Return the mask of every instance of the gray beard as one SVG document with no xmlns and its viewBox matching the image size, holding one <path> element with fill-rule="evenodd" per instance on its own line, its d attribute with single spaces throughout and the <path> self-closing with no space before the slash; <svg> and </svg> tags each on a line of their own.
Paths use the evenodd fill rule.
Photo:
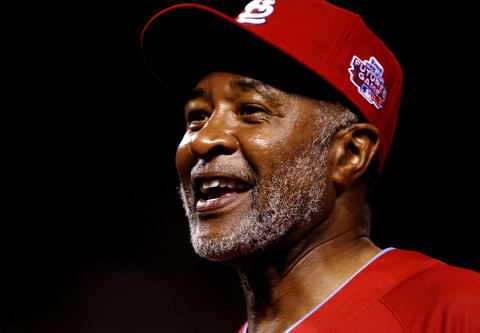
<svg viewBox="0 0 480 333">
<path fill-rule="evenodd" d="M 268 179 L 261 179 L 252 190 L 253 201 L 249 212 L 241 218 L 239 224 L 234 231 L 222 237 L 212 239 L 203 237 L 202 227 L 195 209 L 195 200 L 192 190 L 185 191 L 181 183 L 180 192 L 190 227 L 191 242 L 196 253 L 200 256 L 213 261 L 221 261 L 226 262 L 236 258 L 264 251 L 278 242 L 290 231 L 305 228 L 307 224 L 313 224 L 316 218 L 323 210 L 327 191 L 325 177 L 327 166 L 329 135 L 324 132 L 315 136 L 309 145 L 292 160 L 277 165 Z"/>
</svg>

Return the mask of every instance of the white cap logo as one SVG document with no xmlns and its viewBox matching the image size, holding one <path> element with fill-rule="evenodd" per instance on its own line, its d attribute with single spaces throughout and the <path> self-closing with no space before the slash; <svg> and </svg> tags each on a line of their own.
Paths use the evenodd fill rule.
<svg viewBox="0 0 480 333">
<path fill-rule="evenodd" d="M 238 16 L 237 22 L 247 24 L 255 24 L 253 25 L 263 24 L 266 22 L 265 18 L 271 15 L 274 10 L 273 5 L 275 4 L 275 0 L 253 0 L 247 5 L 242 13 Z"/>
</svg>

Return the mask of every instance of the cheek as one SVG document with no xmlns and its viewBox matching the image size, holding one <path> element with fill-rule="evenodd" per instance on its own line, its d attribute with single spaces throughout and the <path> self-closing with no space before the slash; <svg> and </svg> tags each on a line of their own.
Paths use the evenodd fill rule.
<svg viewBox="0 0 480 333">
<path fill-rule="evenodd" d="M 288 142 L 288 135 L 283 131 L 278 129 L 275 131 L 265 131 L 252 133 L 249 131 L 242 131 L 241 135 L 237 136 L 242 148 L 242 152 L 248 161 L 256 171 L 260 177 L 270 174 L 272 169 L 281 161 L 286 157 Z"/>
<path fill-rule="evenodd" d="M 189 146 L 190 139 L 190 135 L 186 133 L 182 140 L 177 148 L 176 155 L 176 166 L 178 174 L 182 182 L 186 185 L 190 180 L 190 171 L 194 164 L 195 157 L 191 152 Z"/>
<path fill-rule="evenodd" d="M 255 147 L 255 149 L 259 151 L 263 151 L 268 149 L 270 145 L 268 138 L 263 135 L 256 134 L 249 137 L 247 138 L 248 146 Z"/>
</svg>

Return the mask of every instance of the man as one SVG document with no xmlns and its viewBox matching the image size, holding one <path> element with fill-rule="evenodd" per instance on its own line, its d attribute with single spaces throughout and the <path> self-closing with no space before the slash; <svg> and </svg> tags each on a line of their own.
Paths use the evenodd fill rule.
<svg viewBox="0 0 480 333">
<path fill-rule="evenodd" d="M 480 322 L 476 315 L 480 306 L 480 276 L 474 272 L 450 266 L 416 252 L 388 248 L 382 250 L 369 240 L 370 220 L 369 193 L 383 166 L 391 144 L 401 97 L 402 71 L 393 54 L 367 27 L 359 16 L 323 1 L 313 0 L 259 0 L 248 3 L 243 12 L 234 20 L 207 7 L 192 4 L 175 6 L 158 13 L 145 27 L 142 37 L 142 50 L 153 72 L 166 84 L 185 96 L 186 132 L 177 150 L 176 163 L 181 183 L 180 191 L 190 226 L 192 244 L 197 254 L 210 260 L 223 262 L 238 268 L 246 300 L 248 320 L 240 331 L 245 332 L 472 332 L 480 331 Z"/>
</svg>

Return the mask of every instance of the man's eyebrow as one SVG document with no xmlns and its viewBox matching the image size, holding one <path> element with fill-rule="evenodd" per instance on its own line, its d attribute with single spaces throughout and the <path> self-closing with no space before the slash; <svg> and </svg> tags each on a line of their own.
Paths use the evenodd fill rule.
<svg viewBox="0 0 480 333">
<path fill-rule="evenodd" d="M 257 80 L 251 79 L 240 79 L 229 82 L 230 88 L 238 88 L 244 91 L 253 91 L 261 95 L 269 101 L 273 105 L 279 104 L 279 101 L 273 96 L 278 95 L 278 93 L 275 88 L 272 87 Z"/>
<path fill-rule="evenodd" d="M 197 88 L 190 92 L 189 92 L 185 99 L 186 102 L 205 96 L 206 92 L 206 89 L 204 88 Z"/>
<path fill-rule="evenodd" d="M 267 99 L 269 103 L 273 106 L 277 106 L 280 104 L 279 100 L 274 96 L 279 94 L 274 88 L 257 80 L 253 79 L 237 79 L 239 80 L 234 80 L 229 83 L 229 87 L 233 89 L 240 89 L 244 91 L 253 91 Z M 205 88 L 196 88 L 187 95 L 185 99 L 186 103 L 195 99 L 200 98 L 205 96 L 207 92 Z"/>
</svg>

